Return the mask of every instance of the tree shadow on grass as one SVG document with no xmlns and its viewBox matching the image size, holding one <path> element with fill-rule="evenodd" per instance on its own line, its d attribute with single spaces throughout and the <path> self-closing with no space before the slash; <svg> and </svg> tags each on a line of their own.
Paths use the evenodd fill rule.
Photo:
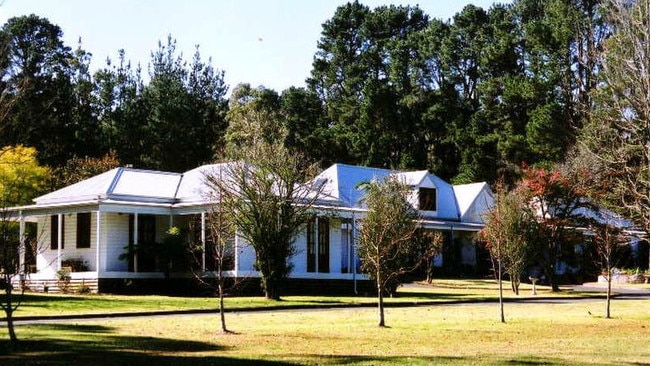
<svg viewBox="0 0 650 366">
<path fill-rule="evenodd" d="M 77 301 L 81 302 L 83 301 L 87 301 L 88 299 L 81 296 L 63 295 L 56 295 L 56 296 L 40 294 L 30 293 L 26 293 L 22 295 L 13 295 L 18 300 L 21 296 L 24 303 L 39 303 L 48 302 L 46 303 L 61 301 Z"/>
<path fill-rule="evenodd" d="M 172 365 L 177 366 L 188 365 L 197 366 L 221 364 L 238 365 L 258 364 L 263 365 L 284 365 L 288 364 L 261 360 L 245 360 L 219 356 L 218 352 L 226 349 L 215 343 L 156 337 L 144 337 L 114 334 L 114 328 L 97 325 L 75 324 L 38 324 L 29 326 L 37 334 L 31 339 L 21 340 L 14 349 L 10 349 L 7 343 L 0 345 L 0 365 L 91 365 L 95 366 L 132 365 Z"/>
</svg>

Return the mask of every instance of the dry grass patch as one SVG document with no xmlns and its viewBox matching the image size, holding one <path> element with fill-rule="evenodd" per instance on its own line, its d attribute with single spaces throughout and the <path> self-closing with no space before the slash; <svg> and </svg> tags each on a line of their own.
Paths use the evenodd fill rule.
<svg viewBox="0 0 650 366">
<path fill-rule="evenodd" d="M 214 297 L 137 296 L 131 295 L 66 295 L 31 293 L 26 295 L 23 303 L 16 313 L 16 317 L 29 316 L 45 316 L 110 313 L 204 310 L 216 310 L 218 306 L 218 299 Z M 497 283 L 491 280 L 441 280 L 428 284 L 422 283 L 399 287 L 398 297 L 385 299 L 387 304 L 434 302 L 444 302 L 497 300 Z M 225 299 L 227 309 L 270 308 L 294 306 L 299 307 L 322 307 L 371 304 L 377 302 L 374 296 L 285 296 L 281 302 L 267 300 L 259 296 L 257 297 L 229 297 Z M 517 298 L 522 299 L 532 297 L 530 284 L 522 284 L 519 297 L 509 291 L 504 292 L 506 298 Z M 571 292 L 552 293 L 548 287 L 538 286 L 538 296 L 581 296 Z"/>
<path fill-rule="evenodd" d="M 57 364 L 46 360 L 60 360 L 67 355 L 74 355 L 97 366 L 112 364 L 146 364 L 203 365 L 219 363 L 244 364 L 255 362 L 290 364 L 343 364 L 358 365 L 427 364 L 478 365 L 523 364 L 593 365 L 650 364 L 649 340 L 650 300 L 620 300 L 613 302 L 613 320 L 600 317 L 604 307 L 603 301 L 585 301 L 568 304 L 506 304 L 506 324 L 498 323 L 498 307 L 493 304 L 429 306 L 387 309 L 386 317 L 388 328 L 377 328 L 375 309 L 347 309 L 296 311 L 243 312 L 227 315 L 228 326 L 236 334 L 226 335 L 218 333 L 218 318 L 214 315 L 161 317 L 96 321 L 64 325 L 55 324 L 20 326 L 17 334 L 35 347 L 12 356 L 0 357 L 0 364 L 24 364 L 11 361 L 14 356 L 23 361 L 35 359 L 34 352 L 41 352 L 44 345 L 49 357 L 39 359 L 39 364 Z"/>
</svg>

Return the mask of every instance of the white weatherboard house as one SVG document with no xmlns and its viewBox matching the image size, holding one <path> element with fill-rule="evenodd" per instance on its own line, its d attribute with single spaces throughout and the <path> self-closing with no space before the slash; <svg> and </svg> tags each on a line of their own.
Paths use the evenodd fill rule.
<svg viewBox="0 0 650 366">
<path fill-rule="evenodd" d="M 100 292 L 119 292 L 138 282 L 146 286 L 163 282 L 164 275 L 155 259 L 133 251 L 134 243 L 159 243 L 171 226 L 182 228 L 200 246 L 206 241 L 206 218 L 210 207 L 205 195 L 204 176 L 224 167 L 217 164 L 202 166 L 184 173 L 175 173 L 127 168 L 117 168 L 34 199 L 34 205 L 10 208 L 10 215 L 24 226 L 26 222 L 36 223 L 36 238 L 39 250 L 20 257 L 30 272 L 25 280 L 31 288 L 56 290 L 57 273 L 61 268 L 71 270 L 72 282 L 81 282 Z M 339 164 L 335 164 L 318 175 L 313 181 L 324 186 L 323 198 L 319 203 L 315 219 L 307 224 L 294 243 L 297 254 L 289 260 L 294 264 L 290 279 L 297 286 L 320 288 L 335 286 L 352 291 L 358 280 L 366 279 L 358 270 L 358 259 L 355 255 L 355 227 L 364 214 L 363 191 L 358 188 L 359 184 L 393 174 L 412 188 L 412 204 L 421 211 L 421 227 L 445 232 L 448 242 L 456 248 L 454 266 L 475 266 L 477 261 L 474 234 L 483 227 L 482 215 L 492 203 L 493 198 L 489 186 L 484 183 L 453 186 L 427 171 L 402 172 Z M 235 278 L 255 278 L 260 276 L 254 268 L 255 251 L 241 238 L 235 237 L 232 264 L 227 274 Z M 170 273 L 172 279 L 191 279 L 192 275 L 187 270 Z M 211 267 L 203 260 L 194 265 L 209 275 Z M 438 266 L 447 259 L 437 258 Z"/>
</svg>

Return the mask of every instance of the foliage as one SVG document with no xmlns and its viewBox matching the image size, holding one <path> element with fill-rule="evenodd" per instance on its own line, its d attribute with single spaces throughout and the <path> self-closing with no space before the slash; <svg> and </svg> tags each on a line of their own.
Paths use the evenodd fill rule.
<svg viewBox="0 0 650 366">
<path fill-rule="evenodd" d="M 251 122 L 256 112 L 260 127 L 269 120 L 287 131 L 282 136 L 270 134 L 269 139 L 282 139 L 283 146 L 325 166 L 334 162 L 406 169 L 428 169 L 444 179 L 460 183 L 482 181 L 495 182 L 499 176 L 510 184 L 518 180 L 522 161 L 533 165 L 559 163 L 576 140 L 576 131 L 594 118 L 587 112 L 598 98 L 593 92 L 601 79 L 598 72 L 606 69 L 602 56 L 606 38 L 617 28 L 617 19 L 602 16 L 610 0 L 550 1 L 515 0 L 512 4 L 496 4 L 487 10 L 470 4 L 447 21 L 431 18 L 417 6 L 381 6 L 373 9 L 356 1 L 341 5 L 324 24 L 305 89 L 292 87 L 282 92 L 243 84 L 234 89 L 228 106 L 224 73 L 202 59 L 198 49 L 191 60 L 183 60 L 171 35 L 159 42 L 147 65 L 132 65 L 123 50 L 118 50 L 116 60 L 107 59 L 105 67 L 91 74 L 92 55 L 77 44 L 75 50 L 63 43 L 61 27 L 34 15 L 9 19 L 0 32 L 0 70 L 3 82 L 0 97 L 0 144 L 36 146 L 40 162 L 57 169 L 74 157 L 100 158 L 113 150 L 123 163 L 142 168 L 183 171 L 225 155 L 225 146 L 246 135 L 250 129 L 238 115 L 244 110 Z"/>
<path fill-rule="evenodd" d="M 544 168 L 524 167 L 523 178 L 517 188 L 526 200 L 532 205 L 538 222 L 537 229 L 533 236 L 537 240 L 531 240 L 532 249 L 536 254 L 536 258 L 554 291 L 559 291 L 555 267 L 561 261 L 571 261 L 571 255 L 564 255 L 574 252 L 574 246 L 582 240 L 582 234 L 578 232 L 577 228 L 584 227 L 585 223 L 584 211 L 595 210 L 595 202 L 589 200 L 590 196 L 586 186 L 578 184 L 586 179 L 583 175 L 588 174 L 585 170 L 574 171 L 572 175 L 567 174 L 558 168 L 550 170 Z"/>
<path fill-rule="evenodd" d="M 63 293 L 67 293 L 68 292 L 71 279 L 70 270 L 66 269 L 67 268 L 62 268 L 56 272 L 57 284 L 59 291 Z"/>
<path fill-rule="evenodd" d="M 158 47 L 152 54 L 149 66 L 149 83 L 144 83 L 139 66 L 134 70 L 123 51 L 118 52 L 119 63 L 113 66 L 109 59 L 106 67 L 95 74 L 96 107 L 99 111 L 98 122 L 107 145 L 102 149 L 106 151 L 115 150 L 122 161 L 137 167 L 177 171 L 184 171 L 211 160 L 221 146 L 225 125 L 225 114 L 227 107 L 225 99 L 227 88 L 223 80 L 225 74 L 202 60 L 198 47 L 190 64 L 176 52 L 176 41 L 169 36 L 166 43 L 159 42 Z"/>
<path fill-rule="evenodd" d="M 262 136 L 253 136 L 244 148 L 229 150 L 234 163 L 222 164 L 219 171 L 206 174 L 206 183 L 212 193 L 218 194 L 225 213 L 229 213 L 228 219 L 236 226 L 238 234 L 252 246 L 256 255 L 256 269 L 261 273 L 265 296 L 270 299 L 280 300 L 283 281 L 287 278 L 293 267 L 288 261 L 296 252 L 293 242 L 296 236 L 313 214 L 312 207 L 321 196 L 322 187 L 308 183 L 300 183 L 310 178 L 317 170 L 314 165 L 307 165 L 304 158 L 300 155 L 292 153 L 281 144 L 268 142 Z"/>
<path fill-rule="evenodd" d="M 379 326 L 385 326 L 383 297 L 392 282 L 401 275 L 411 271 L 421 263 L 420 257 L 414 260 L 416 242 L 413 237 L 418 227 L 417 219 L 419 215 L 409 202 L 410 187 L 392 177 L 386 177 L 381 182 L 375 181 L 364 183 L 362 187 L 365 191 L 364 201 L 367 208 L 367 214 L 361 220 L 358 239 L 358 254 L 361 261 L 361 269 L 376 283 L 378 295 Z"/>
<path fill-rule="evenodd" d="M 215 70 L 209 63 L 202 62 L 198 47 L 189 66 L 181 57 L 176 55 L 176 41 L 169 36 L 166 44 L 159 42 L 158 49 L 153 53 L 149 67 L 150 82 L 142 90 L 143 104 L 149 107 L 144 128 L 146 136 L 142 142 L 141 161 L 146 167 L 174 171 L 185 171 L 212 160 L 215 154 L 215 149 L 221 146 L 225 123 L 226 99 L 227 87 L 224 82 L 224 71 Z"/>
<path fill-rule="evenodd" d="M 603 199 L 611 208 L 633 220 L 639 229 L 650 233 L 650 71 L 647 67 L 650 57 L 647 45 L 650 41 L 650 32 L 647 25 L 650 18 L 650 4 L 646 1 L 632 2 L 613 0 L 607 2 L 606 18 L 611 22 L 614 33 L 605 43 L 604 57 L 599 86 L 593 93 L 594 106 L 591 111 L 591 123 L 582 130 L 582 146 L 587 155 L 591 157 L 597 173 L 595 179 L 607 185 Z"/>
<path fill-rule="evenodd" d="M 53 176 L 55 181 L 53 185 L 55 189 L 62 188 L 92 177 L 121 166 L 115 151 L 110 151 L 109 153 L 100 158 L 87 157 L 81 158 L 76 156 L 67 161 L 65 165 L 53 170 Z"/>
<path fill-rule="evenodd" d="M 485 217 L 485 226 L 479 234 L 485 242 L 491 258 L 495 275 L 499 285 L 500 322 L 505 322 L 503 302 L 502 277 L 503 272 L 507 272 L 510 277 L 513 292 L 518 295 L 521 278 L 527 266 L 531 262 L 529 246 L 537 229 L 536 219 L 530 207 L 528 196 L 523 195 L 518 191 L 507 191 L 504 184 L 500 182 L 496 188 L 495 205 Z"/>
<path fill-rule="evenodd" d="M 416 231 L 413 239 L 416 244 L 416 257 L 420 257 L 425 267 L 426 279 L 427 283 L 432 283 L 433 279 L 434 260 L 436 256 L 442 253 L 444 245 L 444 236 L 442 232 L 422 229 Z"/>
<path fill-rule="evenodd" d="M 613 271 L 620 256 L 622 246 L 629 244 L 630 237 L 623 232 L 623 228 L 615 226 L 614 224 L 607 222 L 593 222 L 590 226 L 590 231 L 593 236 L 592 243 L 598 257 L 596 260 L 600 263 L 601 267 L 605 274 L 605 278 L 607 282 L 606 305 L 604 317 L 609 319 L 611 316 L 611 310 L 610 306 L 613 275 Z"/>
<path fill-rule="evenodd" d="M 48 169 L 39 165 L 36 159 L 36 149 L 17 145 L 19 146 L 6 146 L 0 150 L 0 280 L 3 294 L 0 298 L 0 307 L 5 311 L 11 344 L 15 344 L 17 340 L 13 323 L 13 314 L 19 307 L 22 299 L 20 296 L 14 299 L 13 290 L 14 280 L 19 278 L 26 273 L 26 269 L 20 265 L 21 259 L 25 257 L 28 247 L 34 255 L 38 251 L 35 244 L 29 241 L 27 237 L 20 238 L 20 224 L 15 221 L 16 217 L 8 217 L 7 207 L 29 203 L 31 199 L 43 190 L 50 174 Z M 25 288 L 21 286 L 21 292 Z"/>
<path fill-rule="evenodd" d="M 229 101 L 229 110 L 227 115 L 228 125 L 225 135 L 226 153 L 252 145 L 262 141 L 266 143 L 281 143 L 284 132 L 283 127 L 280 123 L 279 96 L 275 91 L 261 87 L 254 89 L 248 84 L 239 84 L 234 88 Z"/>
<path fill-rule="evenodd" d="M 497 266 L 509 275 L 513 290 L 518 296 L 520 281 L 532 259 L 530 245 L 535 241 L 534 236 L 537 232 L 537 225 L 536 218 L 526 198 L 517 190 L 507 191 L 503 184 L 498 184 L 496 190 L 496 204 L 485 217 L 485 227 L 480 233 L 481 238 L 485 241 L 494 265 L 495 275 L 497 275 Z"/>
<path fill-rule="evenodd" d="M 71 78 L 73 68 L 71 61 L 74 57 L 69 47 L 63 45 L 61 29 L 47 20 L 32 14 L 28 16 L 10 18 L 0 31 L 8 41 L 7 55 L 9 64 L 2 70 L 3 88 L 13 95 L 13 104 L 7 116 L 3 121 L 3 132 L 0 143 L 4 145 L 15 145 L 19 144 L 36 147 L 41 163 L 52 165 L 59 164 L 67 159 L 75 135 L 68 121 L 73 116 L 73 88 Z"/>
<path fill-rule="evenodd" d="M 187 264 L 186 244 L 183 235 L 178 227 L 173 226 L 166 231 L 160 244 L 155 246 L 155 254 L 160 263 L 160 266 L 164 274 L 166 279 L 169 279 L 171 271 L 177 271 L 184 270 Z"/>
<path fill-rule="evenodd" d="M 50 170 L 46 167 L 40 166 L 36 158 L 37 153 L 34 148 L 19 145 L 17 146 L 7 146 L 0 149 L 0 205 L 5 208 L 13 205 L 28 204 L 36 196 L 44 192 L 47 188 L 47 181 L 50 175 Z"/>
</svg>

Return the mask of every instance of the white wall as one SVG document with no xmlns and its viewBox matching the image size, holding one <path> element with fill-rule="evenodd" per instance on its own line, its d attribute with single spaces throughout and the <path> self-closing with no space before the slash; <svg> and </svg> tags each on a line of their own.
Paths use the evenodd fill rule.
<svg viewBox="0 0 650 366">
<path fill-rule="evenodd" d="M 296 250 L 296 255 L 290 260 L 294 265 L 292 274 L 303 274 L 307 273 L 307 242 L 306 227 L 304 227 L 298 235 L 294 243 L 294 246 Z"/>
<path fill-rule="evenodd" d="M 237 262 L 237 271 L 254 271 L 254 265 L 256 257 L 255 252 L 252 246 L 242 237 L 238 236 L 236 240 Z"/>
<path fill-rule="evenodd" d="M 102 213 L 101 228 L 100 259 L 101 265 L 100 266 L 102 271 L 128 271 L 128 262 L 124 260 L 119 260 L 119 256 L 127 250 L 123 248 L 129 244 L 129 214 L 107 213 Z M 96 226 L 96 221 L 93 222 Z"/>
</svg>

